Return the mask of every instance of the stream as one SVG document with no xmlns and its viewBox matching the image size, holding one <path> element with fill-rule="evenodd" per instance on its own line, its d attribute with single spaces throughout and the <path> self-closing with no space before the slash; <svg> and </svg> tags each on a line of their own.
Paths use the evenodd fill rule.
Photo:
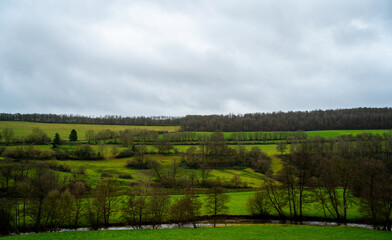
<svg viewBox="0 0 392 240">
<path fill-rule="evenodd" d="M 295 222 L 276 220 L 261 220 L 239 219 L 234 220 L 218 221 L 216 226 L 224 226 L 229 225 L 231 226 L 249 224 L 284 224 L 316 226 L 342 226 L 362 228 L 369 229 L 373 229 L 373 226 L 368 224 L 354 223 L 350 223 L 344 224 L 336 222 L 320 221 L 309 221 Z M 180 224 L 182 225 L 174 224 L 162 224 L 157 226 L 149 225 L 143 225 L 139 228 L 135 226 L 116 226 L 105 228 L 100 228 L 99 230 L 126 230 L 149 229 L 167 229 L 190 228 L 195 228 L 194 224 Z M 89 231 L 90 229 L 86 227 L 79 228 L 63 228 L 56 232 L 81 231 Z M 200 221 L 196 223 L 196 228 L 203 227 L 207 227 L 214 225 L 208 221 Z M 30 234 L 34 234 L 36 232 L 27 232 L 23 233 L 20 233 L 20 235 Z M 18 235 L 17 233 L 12 235 Z"/>
</svg>

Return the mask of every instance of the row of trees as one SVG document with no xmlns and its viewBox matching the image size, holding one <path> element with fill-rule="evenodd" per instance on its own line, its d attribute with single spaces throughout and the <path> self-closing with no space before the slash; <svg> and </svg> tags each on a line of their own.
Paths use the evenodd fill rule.
<svg viewBox="0 0 392 240">
<path fill-rule="evenodd" d="M 0 143 L 5 143 L 6 145 L 14 143 L 33 144 L 41 145 L 42 144 L 48 144 L 52 143 L 52 140 L 42 129 L 38 128 L 33 128 L 31 133 L 25 137 L 23 138 L 17 138 L 16 139 L 14 130 L 10 128 L 4 128 L 0 133 Z M 73 129 L 70 133 L 69 137 L 69 141 L 72 142 L 76 142 L 78 139 L 77 133 L 75 129 Z M 53 139 L 54 143 L 53 141 L 54 146 L 58 146 L 62 143 L 61 140 L 60 136 L 57 132 Z"/>
<path fill-rule="evenodd" d="M 204 203 L 195 195 L 192 189 L 188 189 L 185 195 L 172 198 L 162 189 L 156 188 L 150 178 L 142 178 L 134 188 L 125 188 L 121 182 L 113 178 L 102 178 L 93 190 L 83 179 L 83 172 L 75 172 L 72 178 L 63 178 L 50 169 L 46 163 L 20 163 L 12 165 L 11 180 L 5 187 L 5 182 L 1 180 L 0 213 L 0 225 L 1 233 L 6 234 L 13 232 L 32 230 L 39 231 L 49 230 L 55 231 L 62 227 L 69 227 L 88 226 L 93 229 L 108 227 L 111 223 L 128 224 L 140 229 L 144 224 L 150 224 L 156 227 L 165 222 L 170 222 L 179 224 L 190 223 L 195 224 L 197 219 L 200 215 L 203 206 L 207 213 L 214 216 L 214 226 L 217 215 L 225 214 L 227 208 L 228 196 L 224 194 L 218 181 L 213 185 Z M 112 221 L 114 215 L 120 218 L 119 222 Z"/>
<path fill-rule="evenodd" d="M 253 214 L 264 217 L 276 212 L 282 219 L 303 220 L 305 207 L 316 205 L 324 213 L 324 217 L 333 219 L 343 223 L 347 222 L 347 213 L 350 207 L 358 205 L 363 217 L 378 229 L 391 230 L 392 224 L 391 218 L 392 210 L 392 156 L 392 138 L 385 141 L 373 141 L 378 137 L 368 135 L 369 139 L 374 140 L 351 142 L 342 140 L 338 142 L 328 141 L 322 138 L 313 138 L 307 141 L 291 145 L 291 153 L 285 156 L 283 167 L 274 177 L 266 180 L 261 191 L 251 199 L 248 205 Z"/>
<path fill-rule="evenodd" d="M 72 148 L 64 148 L 61 150 L 57 148 L 51 149 L 42 149 L 35 148 L 31 145 L 26 146 L 21 146 L 14 148 L 7 148 L 0 145 L 0 155 L 8 159 L 11 159 L 19 161 L 22 160 L 49 160 L 53 159 L 62 160 L 68 160 L 72 159 L 77 160 L 92 160 L 105 159 L 106 155 L 105 147 L 103 145 L 99 145 L 98 149 L 94 150 L 91 146 L 87 145 L 79 145 Z"/>
<path fill-rule="evenodd" d="M 0 121 L 23 121 L 32 122 L 55 123 L 84 124 L 117 125 L 127 125 L 150 126 L 179 126 L 179 118 L 175 117 L 165 116 L 143 117 L 145 116 L 135 117 L 124 117 L 116 115 L 109 115 L 97 117 L 98 116 L 86 116 L 70 114 L 71 115 L 63 114 L 60 115 L 56 114 L 42 114 L 38 113 L 28 114 L 22 114 L 18 113 L 14 114 L 6 113 L 0 113 Z"/>
<path fill-rule="evenodd" d="M 76 115 L 34 114 L 18 114 L 0 113 L 0 121 L 24 121 L 35 122 L 58 123 L 99 124 L 133 125 L 146 126 L 181 126 L 182 131 L 223 131 L 227 132 L 248 131 L 294 131 L 301 130 L 306 131 L 310 130 L 367 129 L 392 129 L 392 108 L 354 108 L 352 109 L 322 110 L 289 112 L 260 113 L 217 115 L 190 115 L 183 117 L 169 117 L 165 116 L 151 117 L 129 117 L 113 116 L 91 117 Z"/>
</svg>

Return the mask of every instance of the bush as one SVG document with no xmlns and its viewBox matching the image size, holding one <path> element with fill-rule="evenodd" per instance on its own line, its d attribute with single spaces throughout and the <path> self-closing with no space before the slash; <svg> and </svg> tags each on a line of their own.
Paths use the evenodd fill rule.
<svg viewBox="0 0 392 240">
<path fill-rule="evenodd" d="M 71 157 L 69 153 L 61 151 L 60 149 L 55 148 L 54 150 L 53 148 L 54 157 L 58 160 L 63 160 L 70 159 Z"/>
<path fill-rule="evenodd" d="M 113 176 L 111 173 L 107 172 L 103 172 L 101 175 L 101 178 L 109 178 Z"/>
<path fill-rule="evenodd" d="M 134 156 L 135 153 L 134 152 L 132 148 L 128 148 L 123 150 L 115 157 L 118 158 L 125 158 Z"/>
<path fill-rule="evenodd" d="M 2 146 L 0 146 L 0 155 L 4 155 L 3 154 L 6 149 L 6 147 Z"/>
<path fill-rule="evenodd" d="M 65 164 L 59 164 L 55 162 L 50 162 L 49 164 L 49 168 L 56 171 L 65 172 L 71 172 L 72 170 L 73 169 L 69 166 Z"/>
<path fill-rule="evenodd" d="M 124 179 L 133 179 L 133 177 L 128 173 L 121 173 L 119 176 L 119 178 Z"/>
<path fill-rule="evenodd" d="M 34 149 L 31 145 L 30 147 L 26 147 L 8 148 L 3 152 L 3 156 L 18 160 L 29 159 L 40 159 L 41 151 L 37 149 Z"/>
<path fill-rule="evenodd" d="M 236 175 L 233 176 L 233 177 L 230 181 L 228 185 L 230 186 L 228 187 L 237 188 L 241 188 L 241 187 L 245 188 L 247 187 L 247 183 L 242 180 L 240 176 L 236 174 Z"/>
<path fill-rule="evenodd" d="M 51 142 L 51 140 L 47 135 L 47 134 L 42 131 L 42 130 L 38 128 L 34 128 L 31 134 L 26 137 L 25 141 L 29 143 L 40 144 L 47 144 Z"/>
<path fill-rule="evenodd" d="M 3 156 L 6 157 L 14 159 L 19 159 L 23 158 L 24 154 L 24 152 L 19 148 L 8 148 L 3 152 Z"/>
<path fill-rule="evenodd" d="M 75 174 L 86 175 L 86 167 L 84 166 L 80 166 L 75 170 L 74 171 Z"/>
<path fill-rule="evenodd" d="M 261 217 L 267 217 L 270 215 L 269 210 L 271 207 L 267 194 L 265 191 L 259 191 L 249 198 L 247 202 L 247 209 L 250 214 L 254 216 Z"/>
<path fill-rule="evenodd" d="M 126 167 L 136 169 L 151 169 L 159 167 L 160 163 L 156 160 L 149 158 L 144 157 L 144 159 L 138 157 L 136 158 L 135 158 L 127 160 L 126 165 Z"/>
<path fill-rule="evenodd" d="M 100 158 L 95 152 L 92 148 L 91 146 L 87 145 L 83 145 L 79 147 L 74 151 L 74 157 L 75 157 L 80 160 L 89 160 L 100 159 Z"/>
<path fill-rule="evenodd" d="M 39 155 L 39 159 L 45 160 L 50 159 L 52 159 L 55 154 L 52 150 L 44 150 L 42 151 L 41 151 Z"/>
</svg>

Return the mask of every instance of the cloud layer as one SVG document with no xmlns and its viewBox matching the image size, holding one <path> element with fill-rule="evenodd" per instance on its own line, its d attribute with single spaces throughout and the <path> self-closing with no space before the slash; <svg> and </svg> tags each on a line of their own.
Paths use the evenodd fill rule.
<svg viewBox="0 0 392 240">
<path fill-rule="evenodd" d="M 123 1 L 119 0 L 111 1 L 0 1 L 0 112 L 45 113 L 68 113 L 90 115 L 118 114 L 127 116 L 140 115 L 173 115 L 278 111 L 357 107 L 377 107 L 392 106 L 392 12 L 392 2 L 388 0 L 373 1 L 369 0 L 349 1 L 332 0 L 326 1 L 277 1 L 226 1 Z"/>
</svg>

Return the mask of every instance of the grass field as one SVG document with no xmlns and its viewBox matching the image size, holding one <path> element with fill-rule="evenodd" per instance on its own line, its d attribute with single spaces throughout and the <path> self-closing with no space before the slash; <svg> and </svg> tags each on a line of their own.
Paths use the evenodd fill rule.
<svg viewBox="0 0 392 240">
<path fill-rule="evenodd" d="M 308 137 L 311 136 L 321 136 L 327 138 L 335 138 L 340 135 L 354 135 L 354 136 L 362 133 L 366 133 L 381 134 L 390 132 L 392 130 L 326 130 L 324 131 L 306 131 Z"/>
<path fill-rule="evenodd" d="M 390 129 L 381 129 L 379 130 L 331 130 L 311 131 L 305 131 L 305 133 L 309 136 L 307 137 L 314 136 L 321 136 L 327 138 L 335 138 L 340 135 L 349 135 L 351 134 L 355 136 L 356 135 L 362 133 L 367 133 L 382 134 L 386 132 L 390 132 L 392 130 Z M 224 132 L 224 135 L 226 138 L 230 136 L 233 132 Z M 211 134 L 214 132 L 198 132 L 196 133 L 207 134 Z M 264 132 L 267 133 L 273 133 L 271 132 Z M 253 133 L 255 132 L 251 132 L 249 133 Z"/>
<path fill-rule="evenodd" d="M 25 122 L 15 121 L 0 121 L 0 131 L 5 128 L 9 128 L 13 129 L 15 133 L 15 137 L 19 138 L 24 137 L 30 134 L 33 128 L 39 128 L 43 130 L 49 137 L 53 138 L 54 135 L 57 131 L 63 139 L 68 139 L 71 130 L 74 129 L 78 132 L 78 140 L 85 140 L 85 133 L 89 130 L 93 130 L 96 132 L 103 130 L 109 129 L 114 131 L 118 131 L 128 129 L 144 129 L 158 131 L 164 131 L 173 132 L 181 130 L 179 126 L 136 126 L 114 125 L 103 125 L 81 124 L 68 124 L 46 123 Z M 306 131 L 308 136 L 321 136 L 327 138 L 333 137 L 334 138 L 340 135 L 347 135 L 349 134 L 356 135 L 364 132 L 382 134 L 382 133 L 392 131 L 390 130 L 327 130 L 323 131 Z M 229 137 L 233 132 L 224 132 L 225 137 Z M 212 134 L 212 132 L 195 132 L 202 134 Z"/>
<path fill-rule="evenodd" d="M 119 230 L 67 232 L 55 233 L 45 233 L 26 235 L 7 237 L 1 238 L 5 240 L 25 240 L 29 239 L 33 240 L 38 239 L 43 240 L 50 239 L 65 240 L 88 239 L 123 240 L 128 239 L 137 239 L 141 240 L 146 239 L 186 239 L 190 240 L 195 239 L 202 239 L 217 240 L 219 239 L 232 240 L 244 239 L 242 240 L 264 239 L 275 240 L 288 239 L 292 240 L 299 239 L 311 239 L 336 240 L 355 239 L 359 240 L 372 239 L 377 239 L 381 240 L 388 239 L 392 239 L 392 232 L 379 231 L 346 227 L 326 227 L 306 226 L 284 225 L 269 225 L 251 225 L 235 226 L 212 228 L 211 227 L 192 229 L 158 229 L 152 230 L 148 229 L 142 230 Z"/>
<path fill-rule="evenodd" d="M 17 138 L 24 137 L 30 134 L 33 128 L 39 128 L 45 132 L 49 137 L 53 138 L 56 132 L 58 132 L 61 138 L 67 140 L 70 133 L 72 129 L 76 130 L 78 134 L 78 140 L 85 140 L 85 133 L 89 130 L 93 130 L 96 132 L 103 130 L 109 129 L 113 131 L 118 131 L 128 129 L 143 129 L 157 131 L 163 131 L 174 132 L 179 130 L 181 128 L 178 126 L 135 126 L 113 125 L 102 125 L 80 124 L 66 124 L 44 123 L 25 122 L 13 121 L 0 121 L 0 131 L 5 128 L 9 128 L 13 129 Z"/>
</svg>

